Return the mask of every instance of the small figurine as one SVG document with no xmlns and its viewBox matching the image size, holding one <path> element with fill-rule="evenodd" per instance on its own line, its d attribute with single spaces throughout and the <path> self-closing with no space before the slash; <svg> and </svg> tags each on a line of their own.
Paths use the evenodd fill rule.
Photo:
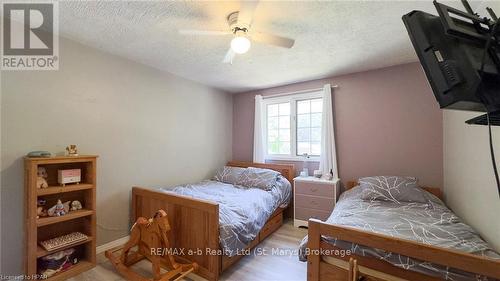
<svg viewBox="0 0 500 281">
<path fill-rule="evenodd" d="M 78 151 L 76 145 L 68 145 L 70 146 L 66 147 L 67 155 L 70 156 L 78 156 Z"/>
<path fill-rule="evenodd" d="M 48 210 L 48 215 L 51 216 L 62 216 L 68 213 L 69 211 L 69 209 L 70 201 L 68 201 L 63 204 L 60 199 L 58 199 L 56 205 L 55 205 Z"/>
<path fill-rule="evenodd" d="M 37 207 L 37 218 L 44 217 L 48 216 L 47 215 L 47 210 L 45 210 L 42 206 L 38 206 L 40 207 Z"/>
<path fill-rule="evenodd" d="M 71 211 L 74 211 L 82 209 L 82 205 L 80 201 L 76 200 L 74 201 L 72 201 L 71 206 Z"/>
<path fill-rule="evenodd" d="M 62 204 L 61 200 L 58 200 L 56 205 L 55 206 L 54 215 L 57 216 L 61 216 L 66 214 L 64 209 L 64 205 Z"/>
<path fill-rule="evenodd" d="M 48 216 L 47 211 L 44 207 L 46 203 L 46 200 L 42 199 L 38 199 L 37 202 L 37 218 Z"/>
<path fill-rule="evenodd" d="M 37 172 L 37 179 L 36 184 L 37 188 L 47 188 L 48 186 L 47 180 L 48 175 L 45 167 L 38 167 Z"/>
</svg>

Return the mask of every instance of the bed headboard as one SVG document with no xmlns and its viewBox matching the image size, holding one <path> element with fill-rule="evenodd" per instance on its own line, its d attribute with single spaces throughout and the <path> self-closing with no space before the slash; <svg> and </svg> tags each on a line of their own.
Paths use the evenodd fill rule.
<svg viewBox="0 0 500 281">
<path fill-rule="evenodd" d="M 281 175 L 287 179 L 291 184 L 293 184 L 293 180 L 295 176 L 295 169 L 293 164 L 271 164 L 261 163 L 245 162 L 235 161 L 231 161 L 227 163 L 227 166 L 240 167 L 246 168 L 248 167 L 252 167 L 270 169 L 281 173 Z"/>
<path fill-rule="evenodd" d="M 442 200 L 444 200 L 442 192 L 440 188 L 430 187 L 420 187 L 423 189 L 429 192 L 437 197 Z M 358 182 L 356 181 L 348 181 L 345 186 L 345 190 L 348 190 L 358 185 Z"/>
</svg>

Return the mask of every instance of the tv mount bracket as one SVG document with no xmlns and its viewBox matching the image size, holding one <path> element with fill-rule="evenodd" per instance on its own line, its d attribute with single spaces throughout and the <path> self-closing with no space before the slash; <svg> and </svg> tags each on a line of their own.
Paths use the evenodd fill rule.
<svg viewBox="0 0 500 281">
<path fill-rule="evenodd" d="M 486 9 L 491 19 L 485 17 L 481 17 L 473 11 L 467 0 L 461 0 L 466 12 L 457 9 L 440 3 L 434 0 L 434 5 L 438 13 L 446 33 L 447 34 L 460 40 L 465 40 L 472 41 L 485 46 L 491 35 L 490 44 L 488 50 L 489 55 L 497 69 L 500 73 L 500 24 L 497 16 L 491 8 L 487 7 Z M 466 124 L 487 125 L 486 114 L 466 121 Z M 495 112 L 490 115 L 491 126 L 500 126 L 500 112 Z M 473 25 L 474 29 L 471 29 L 471 24 Z"/>
<path fill-rule="evenodd" d="M 476 13 L 474 13 L 467 0 L 461 0 L 467 12 L 462 11 L 435 1 L 433 2 L 440 17 L 443 26 L 447 34 L 462 40 L 469 40 L 477 42 L 481 44 L 485 44 L 490 36 L 492 37 L 489 50 L 488 51 L 492 59 L 499 69 L 500 71 L 500 52 L 497 50 L 500 49 L 500 24 L 495 24 L 498 22 L 498 18 L 493 10 L 488 7 L 486 8 L 491 18 L 481 17 Z M 471 22 L 475 28 L 475 31 L 471 31 L 470 27 Z"/>
<path fill-rule="evenodd" d="M 460 39 L 466 39 L 476 41 L 481 41 L 486 42 L 492 33 L 492 30 L 495 24 L 498 20 L 497 16 L 491 8 L 486 8 L 492 19 L 489 19 L 485 17 L 481 18 L 478 14 L 474 13 L 467 0 L 462 0 L 462 3 L 467 11 L 465 12 L 443 4 L 439 3 L 436 1 L 433 2 L 439 15 L 446 33 L 452 36 L 457 37 Z M 464 27 L 463 22 L 473 24 L 476 30 L 476 32 L 470 30 Z M 492 34 L 495 37 L 499 34 Z"/>
</svg>

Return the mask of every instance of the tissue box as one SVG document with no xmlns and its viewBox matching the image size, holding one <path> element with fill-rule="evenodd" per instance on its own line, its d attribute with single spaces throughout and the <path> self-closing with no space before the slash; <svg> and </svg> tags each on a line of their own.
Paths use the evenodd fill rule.
<svg viewBox="0 0 500 281">
<path fill-rule="evenodd" d="M 74 183 L 80 183 L 81 181 L 81 169 L 68 169 L 66 170 L 58 170 L 58 183 L 64 186 L 65 184 Z"/>
</svg>

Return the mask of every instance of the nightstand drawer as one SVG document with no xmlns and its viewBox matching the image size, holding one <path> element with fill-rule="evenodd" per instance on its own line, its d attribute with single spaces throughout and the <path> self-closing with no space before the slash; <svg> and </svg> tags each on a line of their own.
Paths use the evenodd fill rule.
<svg viewBox="0 0 500 281">
<path fill-rule="evenodd" d="M 306 208 L 295 207 L 295 219 L 307 221 L 311 218 L 319 219 L 320 220 L 324 221 L 330 216 L 331 212 L 329 212 L 318 210 Z"/>
<path fill-rule="evenodd" d="M 334 189 L 332 185 L 328 185 L 317 183 L 312 183 L 298 182 L 299 181 L 295 182 L 295 190 L 296 194 L 300 194 L 317 196 L 322 197 L 334 198 Z"/>
<path fill-rule="evenodd" d="M 319 197 L 315 196 L 307 195 L 296 194 L 295 197 L 295 204 L 297 207 L 306 208 L 310 208 L 323 211 L 329 212 L 333 209 L 334 205 L 334 199 L 332 198 Z"/>
</svg>

